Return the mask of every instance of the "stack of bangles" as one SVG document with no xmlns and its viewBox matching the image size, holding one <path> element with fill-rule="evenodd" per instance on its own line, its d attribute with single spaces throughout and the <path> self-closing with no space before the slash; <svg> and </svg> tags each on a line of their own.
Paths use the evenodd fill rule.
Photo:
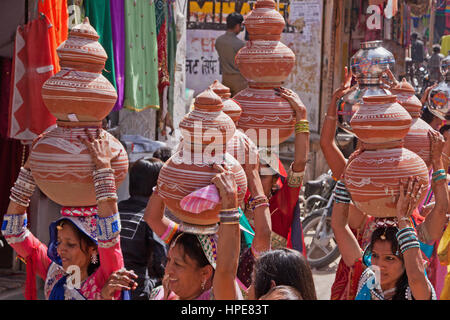
<svg viewBox="0 0 450 320">
<path fill-rule="evenodd" d="M 348 191 L 345 186 L 345 183 L 341 180 L 339 180 L 336 185 L 335 189 L 334 190 L 335 202 L 338 203 L 346 203 L 346 204 L 350 203 L 351 199 L 350 195 Z"/>
<path fill-rule="evenodd" d="M 219 219 L 221 224 L 238 224 L 240 219 L 241 215 L 238 208 L 233 208 L 231 209 L 221 209 L 219 213 Z"/>
<path fill-rule="evenodd" d="M 268 198 L 264 195 L 259 195 L 249 199 L 248 204 L 252 211 L 253 211 L 257 208 L 262 206 L 269 207 L 269 202 Z"/>
<path fill-rule="evenodd" d="M 114 174 L 114 170 L 111 168 L 102 168 L 104 169 L 95 170 L 93 174 L 94 185 L 95 189 L 96 197 L 97 202 L 104 201 L 110 199 L 118 199 L 116 190 Z"/>
<path fill-rule="evenodd" d="M 433 182 L 438 182 L 436 181 L 442 180 L 447 178 L 447 175 L 444 169 L 441 169 L 434 172 L 433 171 L 432 178 Z"/>
<path fill-rule="evenodd" d="M 309 124 L 308 120 L 299 120 L 295 125 L 295 132 L 296 134 L 301 133 L 308 133 L 310 132 L 309 128 Z"/>
<path fill-rule="evenodd" d="M 31 197 L 34 192 L 36 185 L 33 178 L 30 170 L 21 167 L 18 177 L 14 185 L 11 189 L 11 191 L 9 199 L 14 202 L 24 207 L 28 207 Z"/>
<path fill-rule="evenodd" d="M 398 241 L 399 247 L 402 254 L 407 250 L 413 248 L 420 248 L 420 244 L 418 240 L 417 235 L 413 227 L 407 227 L 397 232 L 396 236 Z"/>
</svg>

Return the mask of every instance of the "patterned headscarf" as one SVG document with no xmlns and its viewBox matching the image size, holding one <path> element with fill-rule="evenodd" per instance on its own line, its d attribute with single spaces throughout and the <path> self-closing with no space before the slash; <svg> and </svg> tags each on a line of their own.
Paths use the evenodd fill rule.
<svg viewBox="0 0 450 320">
<path fill-rule="evenodd" d="M 90 238 L 97 245 L 97 222 L 96 218 L 97 212 L 97 207 L 96 206 L 92 207 L 85 207 L 81 208 L 69 207 L 62 207 L 61 212 L 62 217 L 50 224 L 49 230 L 50 234 L 50 240 L 47 253 L 48 257 L 54 262 L 60 265 L 62 264 L 61 259 L 57 253 L 57 227 L 61 221 L 66 220 L 72 222 L 75 227 L 80 231 Z"/>
<path fill-rule="evenodd" d="M 205 255 L 210 263 L 214 269 L 216 269 L 217 249 L 217 235 L 215 234 L 203 235 L 198 235 L 200 234 L 196 235 L 199 241 Z"/>
</svg>

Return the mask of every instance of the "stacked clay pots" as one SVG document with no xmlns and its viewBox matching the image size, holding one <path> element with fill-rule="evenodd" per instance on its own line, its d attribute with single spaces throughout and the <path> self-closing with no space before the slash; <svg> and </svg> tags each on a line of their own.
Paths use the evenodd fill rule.
<svg viewBox="0 0 450 320">
<path fill-rule="evenodd" d="M 380 78 L 381 74 L 388 69 L 392 69 L 395 63 L 394 55 L 382 46 L 382 41 L 370 41 L 361 43 L 360 48 L 350 59 L 350 67 L 353 75 L 355 76 L 357 83 L 355 90 L 348 93 L 342 99 L 343 102 L 338 105 L 338 124 L 340 128 L 352 134 L 352 129 L 350 125 L 350 121 L 356 112 L 358 107 L 358 103 L 362 102 L 363 97 L 386 95 L 391 95 L 390 91 L 386 89 Z"/>
<path fill-rule="evenodd" d="M 227 152 L 233 156 L 244 168 L 248 164 L 252 165 L 258 163 L 259 159 L 257 148 L 253 141 L 242 132 L 242 130 L 238 129 L 233 136 L 227 143 Z M 224 106 L 222 111 L 230 117 L 236 125 L 240 117 L 242 110 L 237 102 L 230 98 L 231 94 L 229 88 L 225 86 L 216 79 L 210 87 L 222 100 Z"/>
<path fill-rule="evenodd" d="M 404 79 L 395 86 L 391 88 L 391 92 L 396 95 L 398 103 L 403 106 L 412 118 L 412 124 L 407 134 L 404 139 L 404 147 L 412 151 L 421 157 L 429 168 L 431 165 L 431 141 L 428 132 L 434 130 L 430 125 L 420 118 L 421 114 L 422 104 L 415 94 L 415 91 L 411 84 L 406 81 L 406 79 Z"/>
<path fill-rule="evenodd" d="M 107 59 L 106 53 L 98 41 L 99 36 L 87 19 L 81 24 L 76 26 L 70 31 L 68 39 L 58 47 L 57 52 L 60 59 L 61 71 L 50 78 L 43 84 L 42 93 L 44 102 L 49 110 L 57 119 L 57 128 L 45 134 L 34 143 L 30 155 L 30 165 L 33 176 L 40 190 L 55 202 L 63 206 L 75 207 L 96 205 L 96 199 L 92 175 L 95 166 L 85 146 L 79 141 L 78 137 L 87 138 L 87 131 L 94 137 L 99 129 L 104 140 L 108 138 L 113 158 L 110 164 L 114 170 L 116 188 L 125 179 L 128 168 L 128 159 L 127 154 L 121 143 L 110 134 L 102 129 L 102 120 L 107 116 L 114 106 L 117 96 L 115 89 L 112 85 L 101 73 Z"/>
<path fill-rule="evenodd" d="M 250 14 L 246 17 L 244 23 L 249 34 L 249 40 L 246 44 L 237 54 L 235 60 L 240 72 L 248 80 L 248 87 L 236 94 L 233 98 L 238 102 L 242 109 L 242 113 L 238 123 L 238 128 L 242 129 L 258 146 L 268 146 L 277 145 L 286 140 L 293 134 L 295 122 L 295 114 L 291 106 L 286 100 L 275 94 L 274 88 L 280 87 L 292 70 L 295 64 L 295 54 L 286 46 L 280 42 L 281 34 L 285 25 L 284 19 L 279 12 L 275 10 L 275 2 L 271 0 L 258 0 Z"/>
<path fill-rule="evenodd" d="M 203 229 L 216 225 L 219 220 L 218 213 L 221 208 L 220 202 L 212 209 L 197 213 L 188 212 L 181 208 L 180 202 L 184 197 L 197 190 L 212 184 L 211 180 L 218 172 L 212 167 L 212 163 L 225 164 L 234 173 L 238 189 L 238 196 L 239 204 L 244 198 L 247 187 L 247 180 L 244 171 L 239 163 L 233 156 L 226 152 L 226 144 L 234 135 L 236 128 L 231 118 L 222 112 L 223 104 L 221 98 L 209 88 L 197 96 L 194 103 L 194 109 L 185 116 L 179 125 L 183 138 L 179 149 L 164 165 L 159 174 L 157 185 L 158 194 L 162 197 L 165 204 L 171 212 L 195 233 L 203 233 Z"/>
<path fill-rule="evenodd" d="M 376 217 L 396 217 L 396 204 L 399 194 L 400 179 L 407 179 L 411 176 L 418 177 L 422 185 L 422 201 L 425 196 L 428 185 L 428 170 L 424 161 L 415 153 L 403 147 L 403 140 L 408 133 L 412 120 L 409 114 L 396 100 L 396 96 L 392 95 L 364 97 L 350 123 L 353 132 L 362 143 L 362 152 L 352 158 L 345 171 L 345 183 L 354 204 L 362 211 L 369 215 Z"/>
</svg>

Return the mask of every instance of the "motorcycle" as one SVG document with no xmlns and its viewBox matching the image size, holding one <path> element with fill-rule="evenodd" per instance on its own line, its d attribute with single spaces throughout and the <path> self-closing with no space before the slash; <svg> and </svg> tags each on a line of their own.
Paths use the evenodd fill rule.
<svg viewBox="0 0 450 320">
<path fill-rule="evenodd" d="M 322 175 L 316 180 L 305 183 L 305 195 L 306 193 L 305 207 L 312 209 L 302 221 L 303 232 L 307 255 L 307 260 L 312 268 L 322 268 L 327 266 L 338 258 L 340 255 L 339 249 L 335 240 L 333 231 L 331 227 L 331 217 L 334 200 L 333 191 L 337 182 L 332 177 L 330 171 Z"/>
</svg>

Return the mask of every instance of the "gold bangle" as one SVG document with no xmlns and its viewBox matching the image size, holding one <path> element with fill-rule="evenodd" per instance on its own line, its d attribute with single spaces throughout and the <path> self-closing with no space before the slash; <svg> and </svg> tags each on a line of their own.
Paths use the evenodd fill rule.
<svg viewBox="0 0 450 320">
<path fill-rule="evenodd" d="M 227 209 L 223 209 L 219 210 L 220 212 L 235 211 L 236 211 L 240 208 L 237 207 L 235 208 Z"/>
<path fill-rule="evenodd" d="M 220 224 L 239 224 L 239 221 L 233 221 L 227 222 L 229 221 L 225 222 L 219 221 Z"/>
</svg>

